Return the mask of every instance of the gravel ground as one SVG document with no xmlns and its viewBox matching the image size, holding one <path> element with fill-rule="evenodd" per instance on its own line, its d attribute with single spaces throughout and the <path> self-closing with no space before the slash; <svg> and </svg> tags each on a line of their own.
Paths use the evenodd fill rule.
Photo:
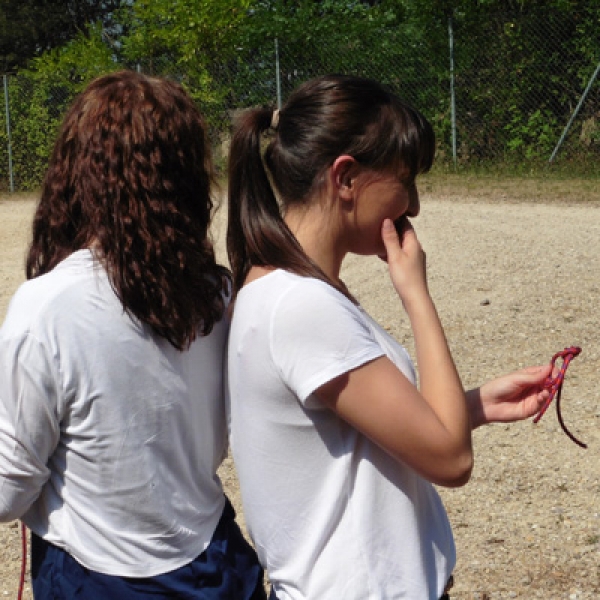
<svg viewBox="0 0 600 600">
<path fill-rule="evenodd" d="M 600 369 L 599 305 L 600 279 L 600 193 L 593 183 L 559 184 L 537 181 L 506 182 L 465 180 L 451 187 L 439 180 L 426 180 L 422 186 L 422 213 L 414 224 L 427 254 L 430 286 L 466 387 L 472 387 L 499 374 L 527 365 L 546 363 L 555 352 L 573 344 L 583 348 L 569 369 L 562 399 L 563 418 L 574 434 L 589 445 L 587 451 L 578 447 L 563 434 L 552 407 L 536 426 L 530 422 L 486 427 L 475 431 L 476 466 L 470 484 L 457 490 L 439 489 L 454 528 L 459 553 L 452 598 L 476 600 L 540 598 L 578 600 L 600 598 L 600 392 L 593 382 Z M 345 267 L 345 281 L 368 310 L 413 352 L 407 320 L 387 278 L 384 265 L 377 260 L 351 257 Z M 23 278 L 23 258 L 34 204 L 27 198 L 0 202 L 0 320 L 4 315 L 9 298 Z M 19 524 L 0 524 L 0 597 L 16 598 L 21 562 Z M 222 478 L 243 522 L 235 472 L 229 460 L 221 468 Z M 222 216 L 215 231 L 219 257 L 223 257 Z M 28 584 L 24 598 L 32 598 Z"/>
</svg>

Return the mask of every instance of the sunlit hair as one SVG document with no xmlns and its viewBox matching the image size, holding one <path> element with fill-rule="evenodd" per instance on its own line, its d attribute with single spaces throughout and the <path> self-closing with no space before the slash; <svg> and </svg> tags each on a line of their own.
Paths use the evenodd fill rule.
<svg viewBox="0 0 600 600">
<path fill-rule="evenodd" d="M 305 253 L 283 220 L 286 209 L 295 204 L 305 204 L 313 199 L 325 173 L 339 155 L 351 155 L 362 168 L 384 173 L 394 172 L 409 186 L 414 184 L 416 176 L 430 169 L 434 160 L 435 138 L 431 125 L 423 116 L 377 82 L 359 77 L 331 75 L 309 80 L 294 91 L 278 114 L 276 130 L 263 155 L 263 136 L 272 126 L 273 111 L 269 108 L 255 108 L 242 114 L 234 130 L 230 152 L 229 173 L 229 217 L 227 245 L 236 291 L 240 289 L 250 268 L 255 265 L 269 265 L 303 275 L 319 278 L 337 287 Z M 281 204 L 281 211 L 272 183 Z"/>
<path fill-rule="evenodd" d="M 213 210 L 211 187 L 214 181 L 212 162 L 203 119 L 193 101 L 180 85 L 164 79 L 152 78 L 128 70 L 97 78 L 75 100 L 65 117 L 53 150 L 33 224 L 33 238 L 27 256 L 26 275 L 31 278 L 47 273 L 74 251 L 90 247 L 105 267 L 114 290 L 126 311 L 148 325 L 177 348 L 184 349 L 198 335 L 207 335 L 225 311 L 223 296 L 229 288 L 228 270 L 217 264 L 208 232 Z"/>
</svg>

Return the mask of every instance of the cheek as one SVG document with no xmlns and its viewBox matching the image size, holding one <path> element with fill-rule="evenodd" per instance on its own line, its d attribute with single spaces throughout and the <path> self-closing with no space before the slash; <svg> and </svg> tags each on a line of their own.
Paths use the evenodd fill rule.
<svg viewBox="0 0 600 600">
<path fill-rule="evenodd" d="M 411 194 L 405 190 L 398 196 L 397 207 L 399 212 L 403 215 L 410 210 L 413 204 L 413 199 Z M 417 203 L 418 201 L 418 195 L 417 197 Z"/>
<path fill-rule="evenodd" d="M 357 240 L 357 246 L 356 253 L 366 255 L 372 255 L 381 254 L 385 249 L 382 239 L 381 232 L 381 228 L 383 221 L 383 216 L 381 219 L 373 220 L 370 224 L 368 228 L 364 228 L 359 240 Z"/>
</svg>

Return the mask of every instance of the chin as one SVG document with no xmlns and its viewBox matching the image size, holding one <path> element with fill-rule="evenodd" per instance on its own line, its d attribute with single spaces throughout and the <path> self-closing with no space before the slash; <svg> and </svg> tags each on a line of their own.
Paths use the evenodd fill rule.
<svg viewBox="0 0 600 600">
<path fill-rule="evenodd" d="M 373 248 L 360 253 L 359 254 L 366 256 L 376 256 L 384 259 L 387 255 L 387 251 L 384 245 L 381 243 L 373 247 Z"/>
</svg>

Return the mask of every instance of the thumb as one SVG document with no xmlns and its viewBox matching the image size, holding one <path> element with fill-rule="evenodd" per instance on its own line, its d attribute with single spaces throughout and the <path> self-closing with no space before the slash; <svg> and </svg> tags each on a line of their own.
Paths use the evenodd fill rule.
<svg viewBox="0 0 600 600">
<path fill-rule="evenodd" d="M 536 384 L 540 384 L 544 382 L 551 372 L 552 368 L 550 364 L 544 365 L 527 367 L 521 370 L 520 374 L 524 383 Z"/>
</svg>

